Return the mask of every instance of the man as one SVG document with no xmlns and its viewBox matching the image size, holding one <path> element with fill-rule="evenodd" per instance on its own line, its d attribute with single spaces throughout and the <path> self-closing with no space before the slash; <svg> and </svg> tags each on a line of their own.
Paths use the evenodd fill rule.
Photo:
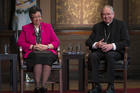
<svg viewBox="0 0 140 93">
<path fill-rule="evenodd" d="M 94 89 L 93 87 L 90 91 L 90 93 L 102 93 L 102 91 L 100 83 L 98 79 L 98 69 L 99 63 L 101 59 L 105 59 L 107 63 L 107 78 L 108 86 L 105 92 L 106 93 L 114 93 L 114 72 L 113 70 L 114 62 L 116 62 L 116 60 L 121 59 L 124 51 L 124 47 L 129 45 L 129 37 L 127 28 L 124 22 L 118 20 L 113 18 L 115 14 L 111 5 L 105 5 L 101 13 L 101 17 L 103 21 L 94 25 L 93 27 L 93 31 L 92 33 L 89 37 L 86 42 L 86 47 L 87 45 L 92 52 L 92 53 L 89 54 L 89 62 L 91 63 L 92 71 L 92 82 L 94 82 Z"/>
</svg>

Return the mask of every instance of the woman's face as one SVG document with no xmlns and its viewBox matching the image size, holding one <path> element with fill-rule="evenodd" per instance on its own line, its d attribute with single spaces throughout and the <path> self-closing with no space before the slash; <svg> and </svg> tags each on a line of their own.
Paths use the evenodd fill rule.
<svg viewBox="0 0 140 93">
<path fill-rule="evenodd" d="M 33 13 L 31 19 L 32 23 L 36 26 L 39 26 L 41 21 L 42 21 L 42 17 L 40 12 L 38 10 L 34 15 Z"/>
</svg>

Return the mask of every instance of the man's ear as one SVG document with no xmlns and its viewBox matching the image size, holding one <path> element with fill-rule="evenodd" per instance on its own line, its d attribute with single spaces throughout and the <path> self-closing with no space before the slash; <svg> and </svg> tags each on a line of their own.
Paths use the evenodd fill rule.
<svg viewBox="0 0 140 93">
<path fill-rule="evenodd" d="M 113 14 L 113 19 L 115 16 L 115 11 Z"/>
</svg>

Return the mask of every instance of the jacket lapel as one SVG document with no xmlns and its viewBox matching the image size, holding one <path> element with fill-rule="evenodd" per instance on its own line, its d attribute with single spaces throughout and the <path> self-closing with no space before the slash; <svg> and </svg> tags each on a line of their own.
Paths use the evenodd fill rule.
<svg viewBox="0 0 140 93">
<path fill-rule="evenodd" d="M 33 24 L 31 22 L 30 31 L 31 31 L 31 35 L 33 39 L 30 39 L 34 41 L 32 41 L 35 45 L 36 43 L 36 38 L 34 28 Z M 30 38 L 31 38 L 31 37 L 30 36 Z"/>
<path fill-rule="evenodd" d="M 115 41 L 114 40 L 113 38 L 115 34 L 116 28 L 115 24 L 115 20 L 113 18 L 113 21 L 110 34 L 111 37 L 110 38 L 111 42 Z M 114 41 L 112 41 L 112 40 L 113 40 Z"/>
</svg>

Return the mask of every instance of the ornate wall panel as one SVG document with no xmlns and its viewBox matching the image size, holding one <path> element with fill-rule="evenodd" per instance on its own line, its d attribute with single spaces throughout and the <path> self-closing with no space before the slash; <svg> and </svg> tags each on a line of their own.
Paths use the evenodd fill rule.
<svg viewBox="0 0 140 93">
<path fill-rule="evenodd" d="M 100 12 L 103 6 L 107 3 L 108 3 L 108 0 L 56 0 L 56 16 L 55 14 L 56 18 L 56 29 L 66 28 L 70 27 L 68 28 L 77 28 L 90 27 L 88 28 L 92 27 L 92 25 L 100 21 L 101 20 L 100 17 Z"/>
<path fill-rule="evenodd" d="M 56 0 L 56 24 L 80 24 L 80 15 L 81 9 L 80 11 L 81 5 L 81 0 Z"/>
<path fill-rule="evenodd" d="M 129 15 L 128 22 L 129 20 L 129 25 L 140 25 L 140 11 L 139 13 L 140 7 L 140 0 L 129 0 Z"/>
<path fill-rule="evenodd" d="M 107 0 L 83 0 L 83 6 L 82 13 L 83 11 L 83 16 L 82 21 L 83 19 L 82 24 L 93 24 L 100 21 L 101 20 L 100 13 L 101 10 L 104 4 L 107 3 Z"/>
</svg>

